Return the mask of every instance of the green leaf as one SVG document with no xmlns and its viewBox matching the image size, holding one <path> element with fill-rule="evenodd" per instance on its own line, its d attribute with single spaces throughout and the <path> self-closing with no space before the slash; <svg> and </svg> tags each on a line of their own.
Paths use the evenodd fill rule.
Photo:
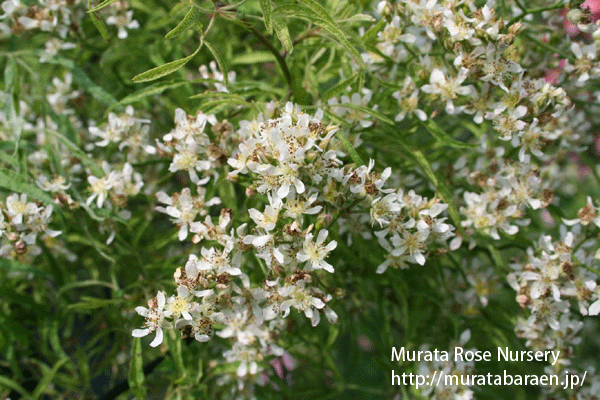
<svg viewBox="0 0 600 400">
<path fill-rule="evenodd" d="M 430 119 L 427 122 L 422 124 L 435 138 L 439 140 L 446 145 L 456 148 L 475 148 L 479 147 L 479 144 L 467 143 L 461 142 L 449 136 L 434 120 Z"/>
<path fill-rule="evenodd" d="M 88 13 L 92 13 L 97 11 L 119 0 L 106 0 L 92 8 L 87 11 Z"/>
<path fill-rule="evenodd" d="M 9 57 L 4 72 L 4 89 L 6 93 L 4 106 L 6 115 L 8 116 L 8 122 L 16 144 L 13 156 L 18 164 L 18 153 L 23 126 L 23 120 L 18 114 L 17 108 L 19 104 L 15 89 L 17 78 L 17 65 L 14 57 Z"/>
<path fill-rule="evenodd" d="M 101 167 L 82 150 L 74 143 L 60 133 L 52 130 L 45 131 L 59 140 L 74 156 L 80 160 L 82 164 L 88 168 L 96 177 L 101 177 L 105 175 L 105 174 Z"/>
<path fill-rule="evenodd" d="M 16 62 L 14 57 L 9 57 L 7 61 L 7 62 L 4 73 L 4 78 L 5 90 L 13 89 L 12 88 L 12 87 L 14 83 L 16 75 Z"/>
<path fill-rule="evenodd" d="M 103 38 L 108 41 L 110 40 L 110 36 L 107 28 L 102 18 L 95 13 L 91 13 L 90 16 L 92 22 Z"/>
<path fill-rule="evenodd" d="M 292 42 L 287 25 L 283 20 L 277 17 L 273 16 L 272 20 L 272 24 L 275 31 L 279 39 L 285 50 L 289 53 L 291 53 L 293 49 L 293 45 Z"/>
<path fill-rule="evenodd" d="M 330 107 L 341 107 L 353 109 L 370 115 L 374 117 L 378 120 L 384 123 L 393 127 L 395 126 L 395 122 L 390 119 L 384 115 L 377 111 L 370 108 L 349 103 L 345 103 L 341 104 L 337 104 Z"/>
<path fill-rule="evenodd" d="M 256 52 L 248 53 L 244 53 L 236 56 L 231 60 L 231 64 L 253 64 L 260 63 L 275 62 L 277 61 L 275 57 L 271 52 L 267 51 L 258 51 Z"/>
<path fill-rule="evenodd" d="M 133 338 L 132 354 L 129 368 L 128 383 L 133 394 L 139 399 L 145 399 L 146 395 L 145 378 L 143 368 L 143 363 L 141 342 L 141 338 Z"/>
<path fill-rule="evenodd" d="M 365 165 L 365 164 L 352 145 L 345 136 L 343 132 L 339 129 L 336 133 L 336 137 L 339 139 L 342 144 L 344 148 L 349 154 L 354 163 L 358 166 Z"/>
<path fill-rule="evenodd" d="M 220 53 L 217 48 L 213 47 L 210 43 L 205 41 L 204 43 L 208 48 L 211 52 L 215 58 L 216 61 L 223 76 L 224 85 L 227 86 L 229 82 L 228 81 L 228 66 L 225 59 L 224 59 Z"/>
<path fill-rule="evenodd" d="M 361 66 L 362 71 L 365 67 L 361 56 L 358 51 L 348 40 L 342 31 L 338 28 L 337 24 L 324 8 L 320 4 L 313 0 L 301 0 L 307 7 L 293 4 L 285 4 L 278 7 L 273 11 L 273 14 L 282 14 L 300 18 L 320 26 L 330 33 L 340 44 L 354 56 Z"/>
<path fill-rule="evenodd" d="M 25 389 L 16 382 L 15 381 L 1 375 L 0 376 L 0 385 L 18 392 L 26 399 L 31 399 L 31 397 L 27 391 L 26 389 Z"/>
<path fill-rule="evenodd" d="M 263 14 L 265 26 L 269 34 L 272 34 L 273 30 L 273 25 L 271 19 L 272 8 L 271 1 L 269 0 L 260 0 L 260 6 Z"/>
<path fill-rule="evenodd" d="M 252 104 L 243 99 L 231 98 L 225 98 L 223 99 L 219 99 L 212 101 L 207 102 L 202 104 L 200 107 L 204 113 L 209 114 L 215 114 L 221 111 L 221 110 L 229 108 L 233 104 L 241 105 L 247 107 L 251 107 Z"/>
<path fill-rule="evenodd" d="M 344 20 L 339 20 L 337 21 L 338 23 L 343 22 L 347 23 L 358 22 L 375 22 L 375 18 L 370 15 L 366 14 L 356 14 Z"/>
<path fill-rule="evenodd" d="M 348 86 L 352 84 L 358 76 L 357 72 L 350 77 L 338 83 L 334 86 L 326 91 L 321 97 L 321 101 L 325 102 L 333 97 L 337 97 L 339 94 L 344 92 Z"/>
<path fill-rule="evenodd" d="M 43 374 L 43 378 L 37 386 L 32 394 L 32 399 L 36 400 L 42 396 L 49 385 L 50 385 L 59 369 L 70 359 L 67 358 L 61 358 L 52 368 L 52 369 Z"/>
<path fill-rule="evenodd" d="M 220 92 L 208 91 L 203 93 L 195 95 L 188 97 L 191 99 L 198 99 L 213 98 L 230 99 L 234 99 L 241 100 L 245 101 L 243 97 L 237 94 L 226 92 Z"/>
<path fill-rule="evenodd" d="M 183 361 L 181 340 L 176 333 L 178 331 L 170 330 L 165 334 L 165 338 L 168 344 L 169 350 L 181 379 L 187 375 L 187 370 Z"/>
<path fill-rule="evenodd" d="M 367 44 L 371 44 L 381 30 L 383 30 L 386 24 L 386 20 L 382 19 L 382 20 L 378 21 L 378 23 L 372 26 L 362 37 L 362 39 L 363 43 Z"/>
<path fill-rule="evenodd" d="M 198 52 L 202 46 L 202 42 L 199 47 L 190 55 L 182 59 L 176 60 L 160 66 L 149 70 L 134 77 L 132 81 L 136 83 L 155 80 L 159 78 L 174 72 L 179 69 L 193 58 Z"/>
<path fill-rule="evenodd" d="M 10 191 L 15 192 L 24 193 L 29 197 L 40 201 L 48 205 L 50 204 L 54 204 L 53 199 L 45 192 L 34 185 L 27 182 L 25 179 L 14 172 L 9 170 L 4 171 L 0 170 L 0 187 L 4 188 Z"/>
<path fill-rule="evenodd" d="M 310 105 L 312 100 L 311 97 L 304 87 L 305 79 L 304 80 L 305 73 L 299 65 L 293 63 L 291 73 L 292 79 L 291 84 L 291 88 L 294 95 L 293 99 L 295 103 L 303 105 Z"/>
<path fill-rule="evenodd" d="M 109 307 L 118 307 L 124 301 L 121 299 L 104 299 L 96 298 L 88 296 L 82 296 L 80 301 L 76 303 L 70 304 L 67 307 L 68 310 L 84 311 L 88 311 L 98 309 L 103 309 Z"/>
<path fill-rule="evenodd" d="M 100 33 L 103 38 L 108 41 L 110 38 L 107 27 L 106 26 L 102 18 L 97 14 L 93 12 L 91 14 L 90 12 L 90 17 L 94 25 Z M 92 8 L 92 0 L 88 0 L 88 8 Z"/>
<path fill-rule="evenodd" d="M 24 264 L 17 261 L 16 260 L 0 258 L 0 268 L 10 273 L 21 273 L 47 275 L 45 271 L 38 268 L 30 264 Z"/>
<path fill-rule="evenodd" d="M 116 106 L 129 104 L 138 101 L 142 100 L 144 98 L 162 93 L 163 91 L 181 86 L 190 83 L 189 81 L 185 80 L 176 80 L 169 82 L 164 82 L 156 83 L 135 92 L 123 98 L 119 102 Z"/>
<path fill-rule="evenodd" d="M 448 212 L 457 230 L 465 237 L 460 218 L 460 214 L 456 205 L 453 201 L 451 192 L 445 183 L 438 179 L 429 162 L 421 151 L 415 150 L 411 151 L 407 149 L 411 154 L 426 175 L 434 185 L 443 202 L 448 204 Z"/>
<path fill-rule="evenodd" d="M 192 5 L 182 21 L 172 30 L 164 37 L 168 39 L 172 38 L 190 29 L 194 28 L 201 29 L 202 25 L 199 20 L 202 15 L 201 11 L 196 7 Z"/>
<path fill-rule="evenodd" d="M 333 18 L 329 15 L 327 11 L 322 5 L 317 2 L 313 0 L 298 0 L 305 5 L 312 11 L 318 15 L 321 18 L 333 23 L 334 22 Z"/>
</svg>

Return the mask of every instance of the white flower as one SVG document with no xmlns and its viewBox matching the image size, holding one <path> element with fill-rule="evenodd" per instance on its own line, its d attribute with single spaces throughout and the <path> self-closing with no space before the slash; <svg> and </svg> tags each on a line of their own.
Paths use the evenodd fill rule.
<svg viewBox="0 0 600 400">
<path fill-rule="evenodd" d="M 180 316 L 187 320 L 191 320 L 192 318 L 190 312 L 194 310 L 194 303 L 191 302 L 192 296 L 187 287 L 183 286 L 177 286 L 177 296 L 172 296 L 167 299 L 166 308 L 172 316 L 176 318 Z"/>
<path fill-rule="evenodd" d="M 418 108 L 418 90 L 414 90 L 410 95 L 406 97 L 402 97 L 400 91 L 395 92 L 391 95 L 397 99 L 400 107 L 400 113 L 395 116 L 395 121 L 400 121 L 404 120 L 407 115 L 412 116 L 412 115 L 416 116 L 419 120 L 424 121 L 427 119 L 426 113 L 422 110 Z"/>
<path fill-rule="evenodd" d="M 139 29 L 139 23 L 135 20 L 132 19 L 133 11 L 127 11 L 126 13 L 118 15 L 109 16 L 106 20 L 106 24 L 111 25 L 116 25 L 118 28 L 118 38 L 123 39 L 127 38 L 128 34 L 127 29 Z"/>
<path fill-rule="evenodd" d="M 171 312 L 167 310 L 163 310 L 166 304 L 166 298 L 164 292 L 160 291 L 157 294 L 156 298 L 149 300 L 149 308 L 143 307 L 141 306 L 136 308 L 136 312 L 140 315 L 146 318 L 143 329 L 134 329 L 132 332 L 132 336 L 137 337 L 143 337 L 153 332 L 157 332 L 155 338 L 150 344 L 150 346 L 155 347 L 162 343 L 164 334 L 162 328 L 163 322 L 165 318 L 170 316 Z"/>
<path fill-rule="evenodd" d="M 40 174 L 37 180 L 36 178 L 36 183 L 42 190 L 47 191 L 54 193 L 62 192 L 69 188 L 72 185 L 69 183 L 67 183 L 66 179 L 62 176 L 56 176 L 50 181 L 47 176 Z"/>
<path fill-rule="evenodd" d="M 297 259 L 302 262 L 308 261 L 308 266 L 310 270 L 323 269 L 329 272 L 333 273 L 334 271 L 333 267 L 324 260 L 330 252 L 336 248 L 337 242 L 334 240 L 325 245 L 323 243 L 328 235 L 328 231 L 324 229 L 319 232 L 316 242 L 314 241 L 312 232 L 306 235 L 303 248 L 297 255 Z"/>
<path fill-rule="evenodd" d="M 453 100 L 457 99 L 459 95 L 467 95 L 471 93 L 472 87 L 470 86 L 461 86 L 468 74 L 468 70 L 464 68 L 461 69 L 458 75 L 454 78 L 448 77 L 448 79 L 442 70 L 436 68 L 431 72 L 430 79 L 430 83 L 423 86 L 421 90 L 426 93 L 435 94 L 439 95 L 442 100 L 446 102 L 446 112 L 449 114 L 454 114 L 456 110 Z"/>
<path fill-rule="evenodd" d="M 8 216 L 11 217 L 13 223 L 17 225 L 22 224 L 26 216 L 34 214 L 38 212 L 38 207 L 33 203 L 28 203 L 26 194 L 19 195 L 15 193 L 7 197 L 6 202 Z"/>
<path fill-rule="evenodd" d="M 281 304 L 281 309 L 284 319 L 289 313 L 290 307 L 293 307 L 300 311 L 304 312 L 305 316 L 311 319 L 313 326 L 317 325 L 320 319 L 318 310 L 322 309 L 327 305 L 324 301 L 310 293 L 310 292 L 306 287 L 306 283 L 304 280 L 300 280 L 293 285 L 281 287 L 278 291 L 279 295 L 286 298 Z"/>
</svg>

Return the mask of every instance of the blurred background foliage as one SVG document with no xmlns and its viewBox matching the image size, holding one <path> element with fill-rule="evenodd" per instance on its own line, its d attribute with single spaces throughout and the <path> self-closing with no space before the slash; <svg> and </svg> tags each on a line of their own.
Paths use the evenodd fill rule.
<svg viewBox="0 0 600 400">
<path fill-rule="evenodd" d="M 130 0 L 128 4 L 140 26 L 121 40 L 113 26 L 98 29 L 91 18 L 103 18 L 102 10 L 86 15 L 67 35 L 77 46 L 42 63 L 39 55 L 50 34 L 26 31 L 0 39 L 0 67 L 4 72 L 3 90 L 9 93 L 19 114 L 19 97 L 27 97 L 28 105 L 59 125 L 61 134 L 82 149 L 88 139 L 82 135 L 88 121 L 104 122 L 111 111 L 120 112 L 129 103 L 151 120 L 150 137 L 159 138 L 173 127 L 174 110 L 215 112 L 220 120 L 237 121 L 255 116 L 265 102 L 291 100 L 313 111 L 318 103 L 343 93 L 347 85 L 358 91 L 366 80 L 378 88 L 371 103 L 380 105 L 377 110 L 361 110 L 377 121 L 362 133 L 363 145 L 356 149 L 364 160 L 377 156 L 377 162 L 421 179 L 420 194 L 433 198 L 436 192 L 424 168 L 415 169 L 411 150 L 419 149 L 431 165 L 445 166 L 462 152 L 420 126 L 401 122 L 394 132 L 381 119 L 394 114 L 395 105 L 378 102 L 396 89 L 400 82 L 380 82 L 366 74 L 354 53 L 370 48 L 357 34 L 374 26 L 368 18 L 348 20 L 353 15 L 370 12 L 370 1 L 322 1 L 348 45 L 340 45 L 338 32 L 287 13 L 278 17 L 281 32 L 266 30 L 260 1 L 234 2 Z M 133 217 L 126 222 L 107 210 L 103 215 L 82 207 L 58 211 L 53 222 L 73 259 L 56 250 L 53 243 L 40 243 L 43 252 L 31 263 L 0 258 L 0 397 L 35 399 L 157 398 L 176 399 L 227 398 L 214 383 L 225 367 L 214 367 L 222 355 L 214 343 L 188 342 L 167 333 L 165 344 L 153 350 L 144 339 L 133 339 L 130 332 L 141 323 L 133 309 L 155 295 L 156 291 L 173 289 L 172 275 L 194 249 L 178 242 L 176 230 L 165 215 L 154 211 L 155 197 L 142 193 L 127 203 Z M 374 269 L 383 261 L 384 252 L 356 233 L 350 246 L 339 246 L 329 260 L 337 269 L 324 282 L 338 295 L 332 304 L 340 319 L 337 325 L 322 324 L 312 330 L 304 317 L 293 312 L 281 341 L 295 360 L 296 366 L 257 391 L 258 399 L 386 399 L 399 392 L 402 398 L 421 398 L 415 388 L 391 386 L 391 371 L 411 371 L 415 366 L 390 361 L 392 347 L 449 349 L 467 328 L 472 331 L 472 346 L 496 354 L 496 348 L 526 349 L 512 330 L 520 312 L 513 290 L 502 280 L 499 291 L 490 295 L 489 306 L 467 309 L 453 298 L 453 292 L 469 284 L 460 278 L 471 259 L 480 258 L 507 273 L 511 258 L 519 255 L 530 240 L 508 238 L 462 255 L 430 256 L 427 265 L 377 276 Z M 36 195 L 25 158 L 35 149 L 35 133 L 23 131 L 19 138 L 0 142 L 2 170 L 0 186 L 7 193 L 17 190 Z M 70 71 L 80 95 L 68 101 L 84 127 L 72 126 L 71 119 L 55 114 L 46 103 L 47 89 L 54 76 L 62 77 Z M 163 190 L 170 194 L 186 183 L 186 176 L 168 173 L 168 164 L 158 160 L 133 166 L 154 175 Z M 539 387 L 484 387 L 475 391 L 479 399 L 530 399 L 539 396 Z M 573 216 L 589 194 L 598 193 L 598 182 L 590 177 L 580 183 L 577 192 L 553 210 L 558 216 Z M 587 320 L 583 342 L 574 358 L 583 367 L 600 356 L 595 321 Z M 213 80 L 201 78 L 198 68 L 220 58 L 219 71 L 237 73 L 223 94 L 210 89 Z M 134 83 L 132 77 L 194 53 L 202 41 L 203 46 L 184 66 L 157 81 Z M 477 364 L 478 373 L 506 370 L 513 374 L 543 373 L 543 364 L 490 362 Z M 225 184 L 210 188 L 207 198 L 218 194 L 228 206 L 252 206 L 244 200 L 244 193 Z M 481 133 L 444 120 L 443 128 L 451 138 L 465 142 Z M 172 38 L 164 39 L 188 13 L 190 6 L 200 11 L 193 27 Z M 436 167 L 440 184 L 451 183 L 452 177 Z M 532 230 L 553 230 L 538 219 L 533 219 Z M 73 185 L 73 196 L 85 199 L 84 186 Z M 115 231 L 115 240 L 107 246 L 105 232 Z M 595 152 L 581 155 L 595 167 Z M 286 50 L 286 28 L 294 50 Z M 419 68 L 413 62 L 399 68 Z"/>
</svg>

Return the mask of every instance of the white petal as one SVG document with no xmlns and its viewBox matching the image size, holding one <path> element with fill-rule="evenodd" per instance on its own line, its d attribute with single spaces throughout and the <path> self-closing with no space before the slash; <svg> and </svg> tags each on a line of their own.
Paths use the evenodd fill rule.
<svg viewBox="0 0 600 400">
<path fill-rule="evenodd" d="M 163 331 L 161 327 L 158 327 L 156 332 L 156 336 L 155 338 L 150 344 L 151 347 L 156 347 L 162 343 L 163 339 Z"/>
<path fill-rule="evenodd" d="M 592 304 L 589 308 L 588 313 L 593 316 L 598 315 L 600 312 L 600 300 L 598 300 Z"/>
<path fill-rule="evenodd" d="M 144 328 L 146 329 L 134 329 L 132 332 L 132 336 L 135 337 L 143 337 L 149 334 L 150 333 L 150 329 L 148 328 Z"/>
</svg>

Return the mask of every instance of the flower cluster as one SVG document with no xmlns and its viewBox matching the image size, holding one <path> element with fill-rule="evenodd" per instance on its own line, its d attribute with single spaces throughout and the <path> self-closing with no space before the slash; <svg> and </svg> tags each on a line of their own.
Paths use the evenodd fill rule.
<svg viewBox="0 0 600 400">
<path fill-rule="evenodd" d="M 61 234 L 61 232 L 49 228 L 49 224 L 52 220 L 53 206 L 49 205 L 44 206 L 36 202 L 28 202 L 26 193 L 19 195 L 15 193 L 7 197 L 5 202 L 0 202 L 0 257 L 5 258 L 22 259 L 28 256 L 34 256 L 42 252 L 41 248 L 36 245 L 36 241 L 39 236 L 52 238 Z"/>
<path fill-rule="evenodd" d="M 4 13 L 0 17 L 0 33 L 7 36 L 11 34 L 19 34 L 25 31 L 32 31 L 39 30 L 59 35 L 48 39 L 45 45 L 45 53 L 42 57 L 42 61 L 46 61 L 48 57 L 56 54 L 61 50 L 67 50 L 77 47 L 74 43 L 65 41 L 69 35 L 75 35 L 81 32 L 80 26 L 86 15 L 84 7 L 87 3 L 80 0 L 38 0 L 33 2 L 17 0 L 4 0 L 0 6 Z M 106 19 L 106 24 L 115 25 L 118 29 L 118 39 L 125 39 L 128 35 L 127 29 L 139 29 L 139 23 L 133 19 L 133 11 L 129 9 L 129 1 L 120 0 L 113 3 L 109 9 L 109 15 Z M 103 9 L 103 13 L 108 9 Z"/>
<path fill-rule="evenodd" d="M 449 353 L 448 361 L 436 360 L 428 362 L 423 361 L 418 364 L 418 374 L 422 376 L 432 376 L 441 374 L 444 377 L 455 376 L 459 379 L 451 383 L 445 379 L 441 379 L 439 384 L 428 385 L 422 391 L 423 395 L 431 399 L 439 400 L 446 399 L 472 399 L 474 395 L 473 390 L 468 386 L 462 383 L 466 381 L 465 376 L 473 374 L 475 370 L 475 363 L 472 361 L 456 361 L 455 353 L 457 346 L 463 348 L 471 337 L 471 330 L 466 330 L 461 334 L 456 346 L 451 346 Z M 478 351 L 472 347 L 471 349 L 464 349 L 464 352 L 471 351 Z M 422 350 L 427 350 L 427 347 L 423 347 Z"/>
<path fill-rule="evenodd" d="M 512 236 L 519 231 L 519 226 L 525 226 L 530 222 L 523 218 L 526 208 L 535 210 L 545 207 L 552 201 L 553 195 L 548 182 L 542 179 L 540 170 L 533 164 L 513 162 L 509 159 L 504 158 L 505 148 L 486 149 L 484 145 L 481 150 L 482 154 L 476 161 L 473 168 L 466 167 L 466 158 L 459 159 L 454 166 L 457 176 L 466 176 L 471 185 L 479 189 L 480 193 L 468 191 L 463 192 L 465 205 L 459 209 L 465 218 L 462 222 L 462 226 L 470 232 L 475 231 L 482 232 L 497 240 L 500 239 L 500 231 Z"/>
<path fill-rule="evenodd" d="M 594 267 L 598 252 L 596 240 L 592 239 L 593 234 L 590 228 L 582 231 L 582 227 L 592 222 L 598 209 L 589 201 L 587 205 L 579 211 L 579 219 L 566 222 L 573 226 L 569 231 L 565 225 L 561 226 L 562 237 L 560 241 L 553 241 L 551 236 L 542 235 L 533 247 L 528 247 L 526 260 L 512 264 L 513 271 L 508 276 L 508 281 L 517 293 L 516 301 L 524 308 L 530 311 L 529 317 L 519 319 L 515 328 L 517 336 L 526 339 L 526 345 L 536 350 L 544 350 L 557 349 L 561 351 L 561 358 L 555 369 L 559 371 L 572 364 L 569 357 L 573 352 L 573 347 L 581 342 L 580 334 L 583 326 L 582 316 L 594 316 L 600 314 L 600 292 Z M 576 303 L 578 313 L 571 310 Z M 584 391 L 581 386 L 578 390 Z M 573 373 L 573 368 L 568 368 Z"/>
<path fill-rule="evenodd" d="M 88 131 L 93 137 L 99 140 L 93 144 L 97 147 L 106 147 L 112 144 L 116 144 L 120 152 L 127 149 L 127 160 L 130 162 L 136 162 L 141 160 L 145 154 L 156 154 L 156 148 L 148 144 L 149 120 L 136 118 L 134 117 L 135 111 L 132 106 L 127 106 L 124 113 L 118 115 L 112 112 L 108 114 L 108 122 L 104 127 L 91 126 Z"/>
<path fill-rule="evenodd" d="M 85 202 L 89 206 L 94 200 L 96 205 L 99 209 L 105 206 L 111 207 L 114 206 L 118 208 L 124 207 L 128 197 L 132 197 L 138 194 L 144 184 L 140 173 L 134 171 L 132 166 L 126 162 L 121 169 L 111 170 L 110 166 L 107 162 L 103 162 L 104 175 L 100 177 L 89 175 L 87 179 L 89 184 L 89 190 L 91 194 Z M 110 200 L 107 204 L 106 200 Z"/>
<path fill-rule="evenodd" d="M 172 196 L 160 191 L 156 196 L 163 205 L 156 209 L 170 216 L 179 229 L 179 239 L 184 240 L 192 233 L 192 242 L 202 244 L 199 254 L 190 254 L 187 263 L 175 273 L 176 295 L 167 298 L 161 291 L 149 304 L 149 308 L 137 308 L 138 313 L 146 318 L 145 328 L 133 331 L 136 337 L 156 332 L 153 347 L 162 343 L 163 329 L 177 329 L 199 341 L 208 341 L 214 334 L 222 338 L 235 338 L 233 346 L 223 352 L 226 362 L 240 362 L 236 373 L 240 378 L 253 379 L 264 369 L 267 356 L 280 356 L 282 351 L 271 338 L 277 337 L 292 309 L 302 313 L 316 326 L 323 315 L 333 324 L 338 316 L 328 304 L 334 298 L 322 280 L 327 278 L 322 271 L 333 275 L 336 268 L 327 261 L 328 255 L 338 247 L 328 228 L 342 215 L 348 212 L 360 213 L 384 230 L 375 232 L 396 263 L 425 264 L 428 243 L 435 241 L 442 243 L 452 236 L 453 228 L 438 216 L 448 207 L 436 199 L 427 200 L 411 191 L 406 195 L 400 190 L 386 189 L 385 184 L 391 174 L 391 167 L 380 173 L 374 171 L 374 162 L 356 167 L 344 164 L 340 157 L 344 154 L 336 137 L 337 127 L 324 125 L 321 112 L 311 117 L 289 102 L 282 110 L 274 104 L 268 105 L 266 114 L 253 121 L 241 121 L 239 131 L 228 133 L 241 142 L 228 162 L 232 168 L 227 177 L 231 182 L 245 182 L 247 195 L 264 203 L 262 208 L 249 207 L 246 214 L 239 215 L 232 209 L 222 208 L 218 218 L 210 216 L 209 209 L 222 203 L 217 196 L 207 200 L 205 187 L 197 186 L 197 196 L 188 188 Z M 205 184 L 209 179 L 198 179 L 197 172 L 221 168 L 220 160 L 205 153 L 214 145 L 204 130 L 207 121 L 213 119 L 202 114 L 190 118 L 177 109 L 175 130 L 164 137 L 164 142 L 173 149 L 172 173 L 184 169 L 195 185 Z M 177 162 L 185 151 L 198 158 L 184 167 Z M 257 267 L 262 269 L 265 282 L 259 285 L 250 279 Z M 242 225 L 234 222 L 247 219 Z"/>
</svg>

